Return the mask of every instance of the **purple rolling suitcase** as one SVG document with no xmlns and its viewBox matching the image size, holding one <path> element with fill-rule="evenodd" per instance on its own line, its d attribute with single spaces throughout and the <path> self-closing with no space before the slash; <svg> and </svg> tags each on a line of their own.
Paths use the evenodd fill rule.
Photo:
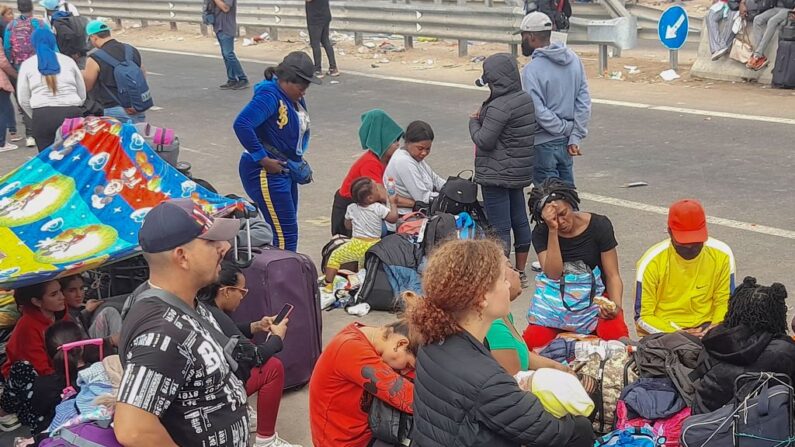
<svg viewBox="0 0 795 447">
<path fill-rule="evenodd" d="M 233 315 L 233 319 L 238 322 L 249 322 L 267 315 L 275 316 L 285 303 L 295 306 L 289 317 L 289 322 L 283 350 L 276 356 L 283 362 L 285 370 L 285 389 L 299 387 L 308 383 L 315 364 L 322 350 L 322 326 L 319 289 L 317 282 L 318 274 L 315 266 L 308 256 L 270 247 L 254 248 L 254 258 L 252 264 L 244 270 L 248 294 Z M 265 334 L 257 334 L 254 341 L 259 342 L 264 341 Z"/>
</svg>

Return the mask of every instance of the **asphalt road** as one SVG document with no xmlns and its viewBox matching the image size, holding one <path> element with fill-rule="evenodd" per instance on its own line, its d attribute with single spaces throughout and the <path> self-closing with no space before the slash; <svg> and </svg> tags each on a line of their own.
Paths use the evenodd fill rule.
<svg viewBox="0 0 795 447">
<path fill-rule="evenodd" d="M 795 183 L 791 181 L 795 160 L 792 150 L 794 126 L 617 106 L 594 105 L 589 137 L 583 144 L 584 156 L 576 160 L 575 175 L 579 189 L 599 201 L 585 200 L 582 209 L 608 215 L 614 224 L 625 286 L 624 307 L 631 310 L 635 262 L 648 247 L 666 237 L 666 217 L 645 205 L 664 207 L 682 197 L 696 197 L 703 202 L 709 215 L 730 220 L 709 226 L 711 235 L 728 243 L 736 254 L 739 280 L 746 275 L 757 276 L 762 283 L 783 282 L 795 291 L 792 267 L 795 263 Z M 300 189 L 300 250 L 316 259 L 329 234 L 327 219 L 333 195 L 354 158 L 361 153 L 357 135 L 359 116 L 368 109 L 382 107 L 404 126 L 417 118 L 431 123 L 437 136 L 428 162 L 444 177 L 472 167 L 473 146 L 467 131 L 467 116 L 488 96 L 488 92 L 345 75 L 337 83 L 311 87 L 308 94 L 312 131 L 311 149 L 307 157 L 315 170 L 315 182 Z M 159 110 L 147 113 L 152 124 L 175 128 L 183 145 L 182 159 L 192 163 L 194 175 L 208 179 L 223 193 L 243 193 L 236 171 L 240 148 L 230 125 L 253 91 L 223 92 L 216 87 L 225 81 L 223 63 L 218 59 L 148 52 L 142 54 Z M 277 429 L 289 441 L 311 445 L 308 424 L 308 393 L 304 390 L 285 395 Z M 341 327 L 355 320 L 339 311 L 323 312 L 324 340 L 328 341 Z M 32 149 L 0 154 L 0 173 L 5 173 L 33 154 Z M 513 306 L 518 323 L 523 324 L 529 296 L 525 293 Z M 245 67 L 252 80 L 259 80 L 265 65 L 246 63 Z M 372 314 L 359 320 L 375 325 L 392 319 L 392 315 Z M 649 186 L 627 189 L 619 186 L 632 181 L 646 181 Z M 773 227 L 767 234 L 756 231 L 760 226 Z M 5 445 L 9 435 L 0 436 L 0 444 Z"/>
</svg>

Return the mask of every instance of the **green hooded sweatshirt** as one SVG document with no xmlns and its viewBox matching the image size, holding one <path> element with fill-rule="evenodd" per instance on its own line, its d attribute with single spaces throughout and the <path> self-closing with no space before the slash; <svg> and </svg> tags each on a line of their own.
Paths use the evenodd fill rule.
<svg viewBox="0 0 795 447">
<path fill-rule="evenodd" d="M 361 125 L 359 131 L 359 136 L 362 148 L 369 150 L 381 158 L 388 148 L 404 134 L 403 130 L 387 113 L 380 109 L 374 109 L 364 113 L 361 117 Z"/>
</svg>

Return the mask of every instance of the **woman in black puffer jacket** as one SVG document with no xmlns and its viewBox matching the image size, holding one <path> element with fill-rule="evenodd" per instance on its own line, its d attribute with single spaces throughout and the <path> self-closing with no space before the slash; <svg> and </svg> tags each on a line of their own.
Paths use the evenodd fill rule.
<svg viewBox="0 0 795 447">
<path fill-rule="evenodd" d="M 492 94 L 482 105 L 480 111 L 470 118 L 469 127 L 472 140 L 476 146 L 475 171 L 475 182 L 481 185 L 485 209 L 489 222 L 504 245 L 504 251 L 508 256 L 511 246 L 511 230 L 513 230 L 516 269 L 521 273 L 523 287 L 526 282 L 525 269 L 531 242 L 531 233 L 526 209 L 523 189 L 531 184 L 535 158 L 534 137 L 537 127 L 532 97 L 522 89 L 520 74 L 515 58 L 508 53 L 498 53 L 487 58 L 483 65 L 483 75 L 477 85 L 488 84 Z"/>
<path fill-rule="evenodd" d="M 547 412 L 535 395 L 522 389 L 494 358 L 485 344 L 486 335 L 494 321 L 507 315 L 510 309 L 510 296 L 507 272 L 510 268 L 499 244 L 487 239 L 474 240 L 453 240 L 442 245 L 433 252 L 423 275 L 424 298 L 407 296 L 408 318 L 412 333 L 418 334 L 423 342 L 417 357 L 414 390 L 414 425 L 411 437 L 413 447 L 433 447 L 592 447 L 594 437 L 590 422 L 585 418 L 567 415 L 559 419 Z"/>
<path fill-rule="evenodd" d="M 730 298 L 728 310 L 724 322 L 709 331 L 702 340 L 707 354 L 693 373 L 700 377 L 694 381 L 695 397 L 693 408 L 695 414 L 713 412 L 729 402 L 734 396 L 735 379 L 744 373 L 755 372 L 770 372 L 784 374 L 790 377 L 791 383 L 795 383 L 795 341 L 787 335 L 787 307 L 785 301 L 787 294 L 785 287 L 778 282 L 769 287 L 758 285 L 755 278 L 746 277 Z"/>
</svg>

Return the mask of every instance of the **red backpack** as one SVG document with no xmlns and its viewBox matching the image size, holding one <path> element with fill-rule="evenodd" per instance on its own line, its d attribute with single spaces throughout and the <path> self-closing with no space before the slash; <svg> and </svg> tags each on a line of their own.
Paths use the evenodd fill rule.
<svg viewBox="0 0 795 447">
<path fill-rule="evenodd" d="M 42 26 L 37 18 L 22 17 L 14 19 L 10 25 L 11 63 L 17 66 L 35 54 L 31 39 L 32 34 L 34 30 Z"/>
</svg>

